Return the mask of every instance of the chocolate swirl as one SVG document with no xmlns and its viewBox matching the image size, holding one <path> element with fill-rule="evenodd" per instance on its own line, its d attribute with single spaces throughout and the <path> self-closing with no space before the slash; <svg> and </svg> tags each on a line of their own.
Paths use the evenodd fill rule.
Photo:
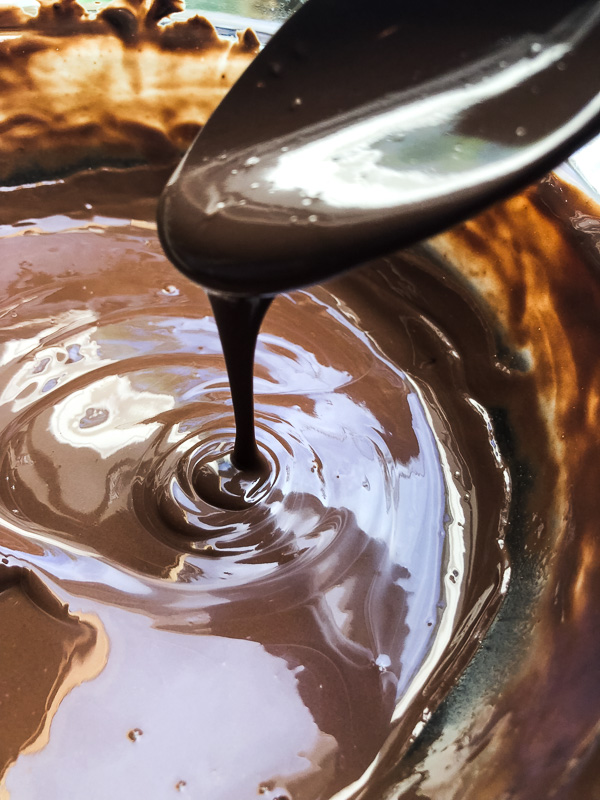
<svg viewBox="0 0 600 800">
<path fill-rule="evenodd" d="M 36 754 L 19 756 L 4 778 L 7 791 L 53 794 L 50 777 L 56 757 L 69 758 L 68 785 L 70 792 L 106 791 L 112 776 L 100 767 L 110 759 L 130 764 L 121 785 L 133 796 L 183 784 L 206 797 L 329 797 L 365 772 L 386 742 L 403 741 L 402 726 L 420 714 L 432 691 L 431 678 L 448 659 L 459 664 L 474 629 L 484 630 L 500 598 L 506 555 L 497 540 L 504 518 L 508 484 L 485 411 L 469 397 L 455 349 L 434 322 L 412 308 L 403 275 L 422 268 L 408 260 L 401 271 L 386 263 L 337 284 L 278 298 L 267 316 L 257 349 L 255 385 L 258 447 L 272 468 L 241 509 L 216 507 L 197 491 L 197 466 L 232 444 L 234 417 L 215 323 L 203 291 L 171 271 L 161 251 L 152 219 L 159 175 L 143 169 L 136 173 L 105 170 L 18 191 L 4 221 L 3 317 L 0 416 L 0 539 L 12 563 L 32 572 L 76 617 L 93 617 L 111 646 L 99 678 L 76 688 L 55 712 L 50 743 Z M 93 734 L 89 716 L 104 708 L 106 733 Z M 174 710 L 186 694 L 187 744 Z M 142 684 L 134 686 L 141 653 L 147 653 Z M 191 742 L 206 753 L 206 761 L 192 758 Z M 210 687 L 210 704 L 202 690 L 192 693 L 191 684 Z M 91 733 L 76 743 L 73 736 L 82 726 Z M 375 295 L 386 299 L 373 317 Z M 242 751 L 231 744 L 238 729 Z M 235 709 L 226 699 L 235 691 Z"/>
</svg>

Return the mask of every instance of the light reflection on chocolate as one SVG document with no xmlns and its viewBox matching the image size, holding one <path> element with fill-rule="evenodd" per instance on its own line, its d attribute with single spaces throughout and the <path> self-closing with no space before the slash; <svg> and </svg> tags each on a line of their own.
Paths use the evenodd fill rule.
<svg viewBox="0 0 600 800">
<path fill-rule="evenodd" d="M 3 312 L 0 423 L 2 528 L 19 536 L 9 547 L 39 574 L 47 574 L 65 603 L 99 618 L 111 643 L 108 661 L 99 679 L 77 689 L 54 717 L 53 737 L 43 752 L 18 759 L 4 779 L 9 793 L 50 791 L 52 767 L 61 752 L 96 767 L 84 774 L 70 767 L 71 791 L 80 794 L 87 779 L 105 797 L 110 776 L 100 765 L 115 762 L 130 795 L 181 781 L 212 797 L 254 797 L 261 784 L 297 800 L 330 796 L 361 775 L 388 737 L 397 742 L 396 727 L 413 723 L 440 682 L 431 676 L 463 663 L 473 630 L 484 630 L 499 602 L 506 557 L 496 541 L 505 511 L 507 484 L 503 462 L 494 455 L 485 413 L 469 400 L 452 343 L 408 301 L 402 273 L 383 264 L 332 285 L 278 298 L 266 319 L 256 355 L 257 438 L 274 465 L 263 500 L 238 512 L 212 508 L 194 493 L 187 455 L 232 438 L 233 424 L 227 381 L 215 325 L 203 290 L 171 272 L 150 222 L 163 171 L 142 168 L 81 174 L 44 187 L 15 189 L 0 221 L 4 235 Z M 72 731 L 104 708 L 102 730 L 74 739 Z M 389 305 L 376 313 L 371 298 L 385 291 Z M 275 703 L 271 679 L 288 688 Z M 133 752 L 126 732 L 141 729 Z M 409 260 L 405 270 L 418 276 L 423 268 Z M 275 715 L 264 732 L 259 721 L 266 713 Z M 43 553 L 26 553 L 34 542 L 43 543 Z M 190 766 L 198 748 L 207 757 Z M 184 705 L 187 719 L 181 732 L 178 726 Z M 234 692 L 236 712 L 225 712 Z M 398 697 L 408 709 L 395 712 Z"/>
</svg>

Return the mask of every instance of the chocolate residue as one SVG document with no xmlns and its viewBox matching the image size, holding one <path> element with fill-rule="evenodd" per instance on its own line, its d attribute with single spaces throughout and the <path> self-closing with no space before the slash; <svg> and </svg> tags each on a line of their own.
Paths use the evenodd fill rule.
<svg viewBox="0 0 600 800">
<path fill-rule="evenodd" d="M 143 161 L 169 162 L 188 145 L 229 88 L 257 52 L 260 45 L 254 33 L 248 30 L 232 38 L 220 37 L 210 22 L 198 14 L 185 20 L 174 20 L 169 16 L 180 9 L 179 4 L 157 0 L 153 3 L 119 2 L 105 7 L 97 16 L 85 11 L 75 0 L 43 3 L 34 19 L 14 10 L 0 11 L 0 27 L 5 29 L 0 45 L 0 180 L 14 182 L 40 172 L 47 174 L 60 172 L 70 167 L 114 162 Z"/>
</svg>

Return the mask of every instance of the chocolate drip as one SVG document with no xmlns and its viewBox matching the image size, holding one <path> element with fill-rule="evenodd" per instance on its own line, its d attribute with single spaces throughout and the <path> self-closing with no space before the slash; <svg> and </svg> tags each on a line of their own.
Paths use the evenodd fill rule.
<svg viewBox="0 0 600 800">
<path fill-rule="evenodd" d="M 505 554 L 495 540 L 502 527 L 507 490 L 505 469 L 494 454 L 487 419 L 472 402 L 441 318 L 429 319 L 413 300 L 429 282 L 426 264 L 407 257 L 397 271 L 382 263 L 328 287 L 276 298 L 255 349 L 255 336 L 270 300 L 243 301 L 251 336 L 232 328 L 223 337 L 228 366 L 245 361 L 234 420 L 225 365 L 210 304 L 203 290 L 171 272 L 152 227 L 159 176 L 106 170 L 14 192 L 3 212 L 5 269 L 0 277 L 3 361 L 0 367 L 0 547 L 25 570 L 34 571 L 74 621 L 93 614 L 111 644 L 97 680 L 74 686 L 54 714 L 49 744 L 31 753 L 15 728 L 3 787 L 16 796 L 89 796 L 90 785 L 104 797 L 114 773 L 105 764 L 119 765 L 119 784 L 130 797 L 162 796 L 182 785 L 199 796 L 217 798 L 287 797 L 299 800 L 330 796 L 360 776 L 388 739 L 402 747 L 407 738 L 393 718 L 398 701 L 412 696 L 401 722 L 413 726 L 440 683 L 432 678 L 446 660 L 449 681 L 499 603 Z M 480 346 L 476 374 L 496 374 L 478 316 L 451 294 L 440 298 L 440 308 L 450 307 L 472 323 Z M 212 300 L 220 328 L 238 302 L 219 296 Z M 12 689 L 21 662 L 11 661 L 0 679 Z M 35 658 L 58 671 L 39 638 Z M 254 351 L 256 438 L 253 434 L 251 357 Z M 66 766 L 53 783 L 57 758 Z M 209 473 L 216 459 L 224 469 Z"/>
<path fill-rule="evenodd" d="M 209 294 L 210 303 L 214 313 L 224 354 L 232 396 L 236 429 L 236 437 L 232 457 L 232 464 L 239 470 L 261 470 L 264 466 L 264 458 L 260 455 L 256 442 L 254 427 L 253 371 L 255 346 L 261 323 L 271 302 L 271 298 L 256 296 L 245 298 L 231 298 L 224 296 Z"/>
<path fill-rule="evenodd" d="M 268 479 L 269 463 L 257 446 L 255 434 L 253 384 L 254 354 L 260 326 L 272 299 L 261 297 L 235 298 L 209 294 L 209 299 L 215 318 L 224 355 L 232 398 L 235 424 L 235 439 L 233 450 L 213 457 L 208 452 L 194 467 L 192 480 L 195 491 L 210 504 L 218 508 L 243 509 L 249 503 L 256 502 L 261 495 L 260 490 Z"/>
</svg>

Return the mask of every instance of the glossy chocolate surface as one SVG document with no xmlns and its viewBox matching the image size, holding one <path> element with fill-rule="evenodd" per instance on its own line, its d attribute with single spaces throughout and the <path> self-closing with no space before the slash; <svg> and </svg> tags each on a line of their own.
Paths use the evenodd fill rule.
<svg viewBox="0 0 600 800">
<path fill-rule="evenodd" d="M 68 791 L 103 797 L 118 776 L 123 793 L 157 796 L 184 781 L 188 791 L 222 798 L 255 796 L 328 797 L 360 777 L 388 740 L 403 746 L 402 726 L 419 717 L 428 698 L 464 664 L 474 630 L 484 630 L 499 602 L 506 557 L 498 541 L 508 501 L 508 474 L 494 447 L 485 412 L 472 403 L 452 345 L 412 302 L 408 274 L 422 271 L 415 258 L 398 267 L 383 263 L 338 284 L 275 299 L 263 326 L 257 349 L 255 387 L 258 448 L 270 467 L 264 483 L 246 506 L 229 510 L 212 505 L 194 489 L 198 463 L 231 446 L 234 428 L 231 401 L 215 323 L 204 291 L 173 272 L 161 251 L 152 220 L 162 172 L 90 172 L 51 185 L 13 190 L 3 218 L 4 296 L 1 497 L 7 587 L 3 594 L 15 614 L 26 615 L 37 595 L 18 589 L 10 577 L 17 567 L 33 574 L 82 637 L 90 624 L 96 640 L 107 641 L 98 677 L 77 684 L 59 706 L 43 713 L 43 700 L 31 694 L 31 707 L 51 732 L 48 744 L 39 750 L 16 729 L 4 765 L 4 785 L 11 796 L 42 791 L 49 797 Z M 40 633 L 27 639 L 32 670 L 49 661 L 45 642 L 56 614 L 32 623 Z M 16 647 L 4 678 L 19 674 L 25 657 Z M 73 635 L 66 630 L 62 670 L 66 665 Z M 57 778 L 56 763 L 70 765 Z"/>
</svg>

